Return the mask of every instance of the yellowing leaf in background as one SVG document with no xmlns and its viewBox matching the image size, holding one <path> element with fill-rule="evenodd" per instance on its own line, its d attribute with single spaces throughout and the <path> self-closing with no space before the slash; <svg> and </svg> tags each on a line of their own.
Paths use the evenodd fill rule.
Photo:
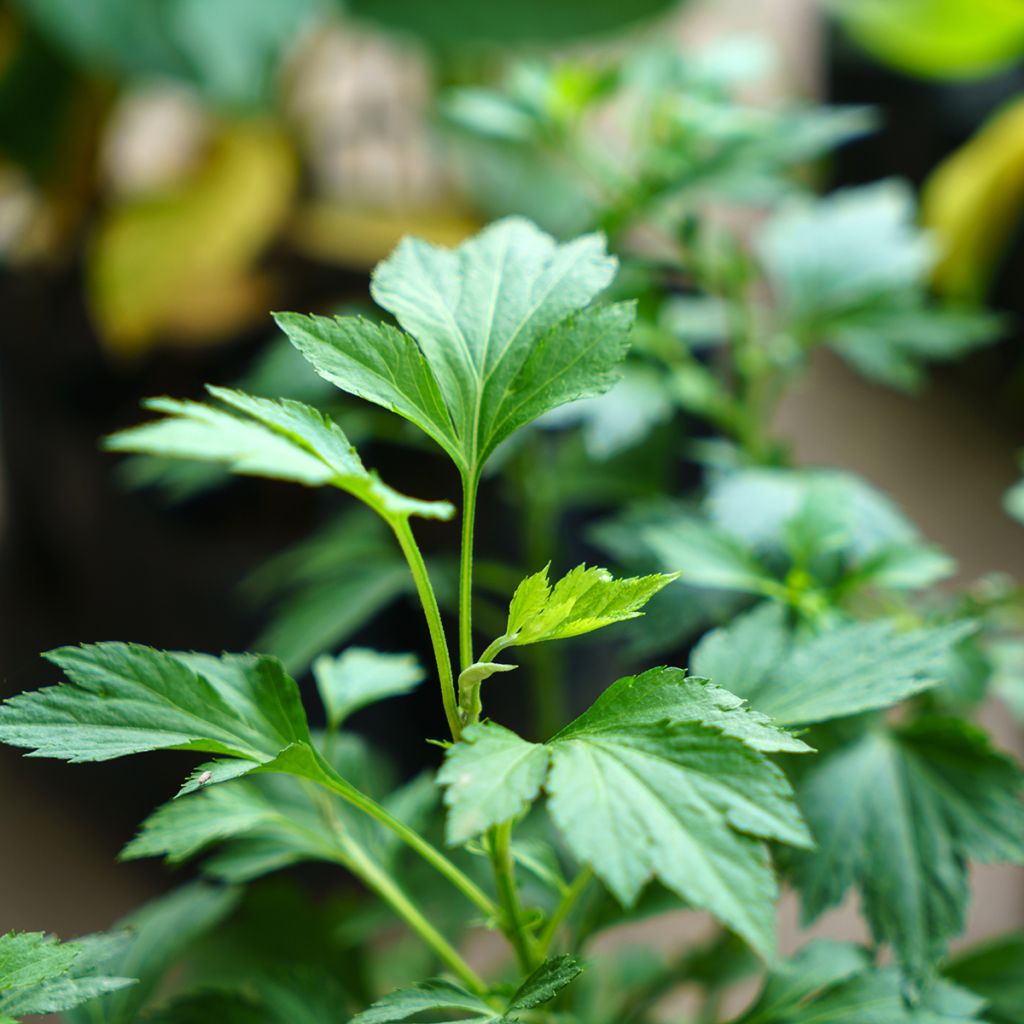
<svg viewBox="0 0 1024 1024">
<path fill-rule="evenodd" d="M 831 0 L 830 5 L 850 35 L 877 58 L 913 74 L 942 77 L 968 77 L 987 72 L 1012 61 L 1024 52 L 1024 5 L 1018 0 Z"/>
<path fill-rule="evenodd" d="M 298 172 L 289 140 L 273 125 L 263 122 L 240 122 L 227 126 L 213 145 L 205 161 L 188 180 L 157 195 L 129 201 L 109 209 L 99 226 L 88 258 L 88 286 L 93 314 L 103 343 L 113 352 L 126 357 L 144 352 L 157 341 L 171 338 L 210 342 L 233 332 L 268 305 L 267 281 L 254 272 L 254 264 L 279 231 L 291 208 Z"/>
<path fill-rule="evenodd" d="M 935 286 L 952 297 L 975 301 L 983 297 L 1005 246 L 1024 213 L 1024 99 L 1023 95 L 1001 110 L 985 124 L 973 138 L 939 165 L 929 178 L 922 195 L 922 214 L 926 226 L 936 233 L 944 254 L 934 271 Z"/>
</svg>

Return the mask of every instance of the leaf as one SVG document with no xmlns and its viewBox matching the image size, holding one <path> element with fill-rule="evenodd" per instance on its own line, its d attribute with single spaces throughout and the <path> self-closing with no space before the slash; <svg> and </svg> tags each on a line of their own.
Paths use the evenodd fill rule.
<svg viewBox="0 0 1024 1024">
<path fill-rule="evenodd" d="M 691 657 L 693 672 L 706 676 L 751 702 L 754 707 L 784 725 L 811 724 L 887 707 L 940 683 L 954 647 L 977 628 L 969 621 L 902 631 L 890 619 L 840 624 L 813 637 L 797 642 L 786 626 L 783 609 L 772 605 L 763 605 L 704 636 Z"/>
<path fill-rule="evenodd" d="M 748 593 L 764 594 L 777 585 L 770 572 L 744 544 L 720 528 L 691 516 L 680 517 L 649 525 L 643 531 L 641 541 L 650 548 L 660 564 L 679 573 L 687 584 Z"/>
<path fill-rule="evenodd" d="M 175 335 L 210 339 L 232 334 L 266 306 L 266 284 L 255 274 L 254 263 L 285 221 L 296 182 L 296 163 L 286 136 L 269 122 L 252 119 L 233 123 L 219 136 L 203 164 L 185 181 L 165 191 L 113 206 L 102 215 L 88 259 L 89 300 L 104 343 L 116 354 L 136 357 L 160 338 Z"/>
<path fill-rule="evenodd" d="M 513 995 L 507 1013 L 531 1009 L 551 1000 L 564 988 L 582 973 L 582 968 L 571 956 L 563 955 L 544 962 L 523 982 Z"/>
<path fill-rule="evenodd" d="M 158 989 L 166 974 L 195 940 L 223 920 L 234 908 L 240 894 L 238 890 L 196 883 L 178 889 L 149 903 L 118 922 L 112 931 L 127 935 L 127 941 L 98 965 L 101 969 L 139 979 L 138 984 L 110 994 L 66 1015 L 68 1024 L 134 1024 L 140 1011 Z"/>
<path fill-rule="evenodd" d="M 53 650 L 45 657 L 65 672 L 68 682 L 11 698 L 0 705 L 0 741 L 31 749 L 33 756 L 53 757 L 74 762 L 107 760 L 141 752 L 160 749 L 202 750 L 267 765 L 291 745 L 312 745 L 298 689 L 274 658 L 250 655 L 226 655 L 220 659 L 204 655 L 173 654 L 135 645 L 112 642 Z"/>
<path fill-rule="evenodd" d="M 378 304 L 393 314 L 407 334 L 354 319 L 327 321 L 284 313 L 277 321 L 318 372 L 347 391 L 381 405 L 413 421 L 447 451 L 466 478 L 476 477 L 498 443 L 525 423 L 562 403 L 604 392 L 616 381 L 616 368 L 626 354 L 632 307 L 616 306 L 585 310 L 586 305 L 611 282 L 616 266 L 600 236 L 588 235 L 561 246 L 524 219 L 510 218 L 496 223 L 451 251 L 408 237 L 374 271 L 372 293 Z"/>
<path fill-rule="evenodd" d="M 230 412 L 208 404 L 160 398 L 148 400 L 147 407 L 166 414 L 166 418 L 123 431 L 107 439 L 107 449 L 165 457 L 195 459 L 223 464 L 238 474 L 273 477 L 313 486 L 331 485 L 346 491 L 390 521 L 412 515 L 448 520 L 455 512 L 447 502 L 423 502 L 403 496 L 386 485 L 373 472 L 367 471 L 343 432 L 332 420 L 310 406 L 291 400 L 272 400 L 247 395 L 239 391 L 209 386 L 209 394 L 231 408 Z"/>
<path fill-rule="evenodd" d="M 535 1008 L 551 1000 L 583 971 L 571 956 L 561 956 L 546 961 L 535 970 L 514 993 L 503 1012 L 495 1009 L 488 1002 L 452 983 L 438 979 L 393 992 L 354 1017 L 349 1024 L 388 1024 L 426 1013 L 449 1015 L 450 1011 L 460 1012 L 459 1019 L 481 1024 L 502 1024 L 518 1020 L 517 1013 Z"/>
<path fill-rule="evenodd" d="M 338 649 L 359 629 L 414 586 L 408 568 L 384 522 L 360 506 L 353 507 L 310 538 L 281 553 L 254 573 L 247 583 L 255 595 L 275 598 L 278 602 L 269 623 L 256 642 L 257 648 L 277 655 L 293 675 L 303 672 L 317 655 Z"/>
<path fill-rule="evenodd" d="M 808 944 L 790 958 L 771 969 L 758 1000 L 733 1024 L 956 1024 L 976 1020 L 983 1000 L 944 982 L 933 982 L 911 1003 L 906 996 L 904 980 L 896 969 L 873 969 L 866 950 L 854 944 L 819 940 Z"/>
<path fill-rule="evenodd" d="M 949 359 L 996 338 L 1002 328 L 997 318 L 929 304 L 926 284 L 938 255 L 932 239 L 917 227 L 913 192 L 899 181 L 886 181 L 856 188 L 840 190 L 821 200 L 802 199 L 784 207 L 764 224 L 755 245 L 789 331 L 803 347 L 826 342 L 858 370 L 893 386 L 911 390 L 923 381 L 923 367 L 928 361 Z"/>
<path fill-rule="evenodd" d="M 275 321 L 320 376 L 345 391 L 381 406 L 414 423 L 455 459 L 459 458 L 459 442 L 443 397 L 428 363 L 413 337 L 389 325 L 370 321 L 362 317 L 339 317 L 305 316 L 294 313 L 274 313 Z"/>
<path fill-rule="evenodd" d="M 800 805 L 819 846 L 813 855 L 795 857 L 794 879 L 802 894 L 804 919 L 808 922 L 839 902 L 850 886 L 858 886 L 875 940 L 890 943 L 910 974 L 921 976 L 942 953 L 947 941 L 962 930 L 967 899 L 966 860 L 1024 862 L 1024 804 L 1021 800 L 1022 776 L 1017 764 L 993 749 L 984 733 L 963 721 L 936 718 L 921 720 L 898 731 L 878 727 L 833 752 L 811 768 L 798 787 Z"/>
<path fill-rule="evenodd" d="M 250 967 L 243 981 L 187 995 L 175 1000 L 154 1015 L 147 1015 L 147 1024 L 241 1024 L 337 1024 L 339 1006 L 347 1002 L 345 991 L 330 972 L 322 968 L 303 965 L 286 969 L 255 971 Z"/>
<path fill-rule="evenodd" d="M 677 669 L 657 669 L 615 682 L 591 709 L 544 745 L 531 744 L 490 722 L 468 729 L 464 741 L 449 749 L 440 781 L 448 787 L 449 835 L 459 842 L 526 809 L 543 784 L 549 796 L 548 810 L 577 860 L 590 865 L 623 905 L 632 905 L 646 882 L 654 876 L 693 906 L 705 908 L 763 952 L 772 949 L 775 884 L 761 838 L 807 846 L 811 840 L 795 809 L 787 781 L 760 751 L 808 748 L 741 706 L 739 699 Z"/>
<path fill-rule="evenodd" d="M 517 588 L 510 604 L 505 634 L 492 645 L 496 652 L 510 647 L 578 636 L 615 623 L 635 618 L 642 614 L 640 610 L 654 595 L 677 578 L 678 574 L 660 574 L 616 580 L 606 569 L 581 564 L 565 575 L 552 588 L 548 579 L 548 567 L 524 579 Z"/>
<path fill-rule="evenodd" d="M 275 822 L 282 814 L 257 787 L 245 781 L 240 780 L 229 785 L 216 785 L 187 797 L 173 800 L 162 806 L 144 821 L 140 833 L 122 850 L 121 859 L 128 860 L 161 855 L 171 864 L 179 863 L 190 858 L 211 844 L 248 833 L 258 826 Z"/>
<path fill-rule="evenodd" d="M 446 838 L 451 845 L 460 845 L 494 825 L 517 817 L 526 810 L 536 797 L 547 773 L 549 756 L 544 746 L 527 742 L 511 731 L 495 723 L 471 726 L 463 732 L 461 741 L 449 749 L 437 778 L 438 784 L 446 787 L 445 801 L 448 808 Z"/>
<path fill-rule="evenodd" d="M 389 1024 L 427 1013 L 450 1015 L 451 1011 L 459 1014 L 459 1019 L 481 1024 L 488 1024 L 502 1020 L 503 1016 L 482 999 L 453 983 L 440 979 L 421 983 L 413 987 L 397 990 L 382 998 L 360 1013 L 351 1018 L 350 1024 Z"/>
<path fill-rule="evenodd" d="M 334 730 L 354 711 L 384 699 L 403 695 L 410 692 L 424 680 L 425 674 L 422 667 L 412 654 L 385 654 L 364 648 L 352 647 L 336 658 L 322 654 L 313 664 L 313 674 L 322 700 L 327 710 L 329 727 Z"/>
<path fill-rule="evenodd" d="M 6 1021 L 17 1016 L 64 1012 L 101 995 L 136 984 L 132 978 L 110 976 L 95 973 L 97 957 L 116 941 L 104 936 L 95 936 L 63 944 L 43 933 L 9 933 L 0 935 L 0 1021 Z"/>
<path fill-rule="evenodd" d="M 986 1019 L 995 1024 L 1024 1024 L 1024 932 L 1017 931 L 995 938 L 961 952 L 945 965 L 942 973 L 954 982 L 987 1000 Z"/>
<path fill-rule="evenodd" d="M 792 956 L 774 967 L 767 976 L 761 992 L 751 1008 L 739 1018 L 738 1024 L 767 1024 L 772 1021 L 789 1021 L 791 1014 L 814 995 L 867 970 L 871 965 L 871 959 L 864 948 L 848 942 L 817 940 L 809 943 Z"/>
</svg>

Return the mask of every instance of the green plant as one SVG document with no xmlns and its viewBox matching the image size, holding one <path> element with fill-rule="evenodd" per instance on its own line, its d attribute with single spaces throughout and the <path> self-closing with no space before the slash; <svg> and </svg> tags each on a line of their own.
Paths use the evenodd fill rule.
<svg viewBox="0 0 1024 1024">
<path fill-rule="evenodd" d="M 414 520 L 452 521 L 453 504 L 403 495 L 366 468 L 337 423 L 310 405 L 211 386 L 209 402 L 153 399 L 158 418 L 110 438 L 111 450 L 224 465 L 234 472 L 344 491 L 392 534 L 423 609 L 445 725 L 439 769 L 398 785 L 384 758 L 346 726 L 359 707 L 410 692 L 427 674 L 409 657 L 354 648 L 313 661 L 325 726 L 311 729 L 296 683 L 273 656 L 169 652 L 118 642 L 63 648 L 46 655 L 67 680 L 0 705 L 0 740 L 42 756 L 93 762 L 170 748 L 214 755 L 192 771 L 175 799 L 151 815 L 123 855 L 181 862 L 203 853 L 214 886 L 185 888 L 105 937 L 61 946 L 25 934 L 0 937 L 0 1014 L 69 1010 L 71 1021 L 337 1021 L 346 1011 L 357 1024 L 408 1020 L 651 1021 L 661 995 L 684 983 L 702 992 L 694 1021 L 727 1019 L 723 1000 L 734 981 L 760 972 L 761 992 L 736 1023 L 1020 1021 L 998 978 L 1019 986 L 1014 937 L 950 962 L 945 946 L 964 927 L 969 860 L 1024 862 L 1024 775 L 965 715 L 983 696 L 992 674 L 986 658 L 1002 598 L 990 593 L 924 606 L 916 596 L 951 568 L 884 497 L 848 475 L 750 464 L 711 472 L 704 508 L 649 501 L 603 523 L 595 538 L 624 564 L 647 564 L 633 577 L 581 565 L 561 575 L 538 563 L 506 596 L 501 622 L 475 600 L 475 511 L 483 469 L 500 448 L 511 480 L 545 437 L 530 425 L 560 407 L 609 392 L 627 357 L 636 304 L 604 300 L 617 268 L 598 233 L 560 245 L 524 219 L 499 221 L 452 251 L 407 238 L 374 273 L 372 296 L 399 324 L 278 313 L 278 324 L 319 375 L 343 390 L 408 420 L 447 453 L 463 484 L 456 592 L 457 643 L 450 645 L 432 571 L 413 533 Z M 695 587 L 715 588 L 735 617 L 702 637 L 686 670 L 660 666 L 597 682 L 602 694 L 581 714 L 527 738 L 485 714 L 495 688 L 520 686 L 512 656 L 623 623 L 656 622 L 647 649 L 679 636 L 677 593 L 692 602 Z M 857 889 L 872 936 L 871 944 L 814 942 L 779 960 L 774 936 L 778 870 L 800 891 L 807 921 Z M 616 924 L 678 906 L 709 911 L 720 931 L 673 961 L 597 940 Z M 296 893 L 277 894 L 258 879 L 302 861 L 324 861 L 351 874 L 374 898 L 313 909 Z M 735 436 L 749 463 L 776 451 L 761 410 Z M 169 999 L 152 997 L 158 979 L 191 946 L 194 968 Z M 503 936 L 508 956 L 484 972 L 473 954 L 480 929 Z M 547 687 L 561 684 L 550 663 L 523 661 Z M 778 367 L 750 362 L 753 385 Z M 365 587 L 375 584 L 374 551 L 366 551 Z"/>
</svg>

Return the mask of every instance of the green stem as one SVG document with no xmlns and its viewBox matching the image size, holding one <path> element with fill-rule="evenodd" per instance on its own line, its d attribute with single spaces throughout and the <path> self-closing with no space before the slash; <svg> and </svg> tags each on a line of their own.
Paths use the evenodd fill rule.
<svg viewBox="0 0 1024 1024">
<path fill-rule="evenodd" d="M 317 758 L 320 772 L 312 779 L 334 792 L 388 829 L 457 888 L 489 918 L 500 916 L 500 908 L 478 886 L 442 853 L 411 828 L 391 815 L 387 810 L 344 780 L 318 753 Z"/>
<path fill-rule="evenodd" d="M 360 846 L 346 836 L 343 841 L 346 854 L 351 861 L 353 871 L 381 896 L 424 941 L 467 987 L 479 994 L 486 994 L 488 986 L 446 939 L 424 916 L 403 891 Z"/>
<path fill-rule="evenodd" d="M 558 929 L 574 907 L 593 878 L 593 872 L 589 866 L 585 866 L 577 875 L 573 882 L 565 891 L 559 903 L 551 914 L 538 940 L 538 947 L 542 955 L 546 956 L 557 933 Z"/>
<path fill-rule="evenodd" d="M 436 661 L 445 715 L 453 740 L 458 741 L 461 731 L 453 673 L 448 645 L 436 597 L 422 555 L 413 535 L 407 516 L 394 519 L 390 523 L 411 571 L 425 615 Z"/>
<path fill-rule="evenodd" d="M 514 861 L 511 852 L 512 822 L 506 822 L 492 829 L 490 853 L 502 914 L 503 930 L 515 950 L 520 969 L 525 974 L 529 974 L 537 965 L 539 958 L 532 939 L 525 926 L 515 878 Z"/>
<path fill-rule="evenodd" d="M 460 659 L 462 672 L 473 664 L 472 614 L 473 564 L 473 548 L 477 494 L 479 479 L 479 473 L 475 471 L 463 477 L 463 497 L 460 566 L 459 625 Z"/>
</svg>

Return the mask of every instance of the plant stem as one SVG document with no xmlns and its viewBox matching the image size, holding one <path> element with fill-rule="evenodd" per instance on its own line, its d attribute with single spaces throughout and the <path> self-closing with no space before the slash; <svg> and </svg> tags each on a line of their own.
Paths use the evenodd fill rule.
<svg viewBox="0 0 1024 1024">
<path fill-rule="evenodd" d="M 387 810 L 345 780 L 318 754 L 317 759 L 320 772 L 309 777 L 328 788 L 387 828 L 456 887 L 487 916 L 492 918 L 500 916 L 500 908 L 478 886 L 442 853 L 411 828 L 391 815 Z"/>
<path fill-rule="evenodd" d="M 422 555 L 413 535 L 407 516 L 394 519 L 390 523 L 411 571 L 426 618 L 435 657 L 446 719 L 453 739 L 458 742 L 461 730 L 450 655 L 437 601 Z"/>
<path fill-rule="evenodd" d="M 424 941 L 467 987 L 479 994 L 487 993 L 488 986 L 445 938 L 424 916 L 403 891 L 374 861 L 359 844 L 345 836 L 342 841 L 353 871 L 381 896 Z"/>
<path fill-rule="evenodd" d="M 538 947 L 542 955 L 546 956 L 561 924 L 571 911 L 593 878 L 593 871 L 588 865 L 580 870 L 572 883 L 563 894 L 561 899 L 549 918 L 538 940 Z"/>
<path fill-rule="evenodd" d="M 473 550 L 476 506 L 479 481 L 479 471 L 473 471 L 463 477 L 463 497 L 460 566 L 459 623 L 459 637 L 461 670 L 465 671 L 473 662 L 472 617 L 473 561 Z"/>
<path fill-rule="evenodd" d="M 515 878 L 514 861 L 511 852 L 511 842 L 512 822 L 506 822 L 495 827 L 491 833 L 490 853 L 502 914 L 503 930 L 515 950 L 520 969 L 525 974 L 529 974 L 537 965 L 538 957 L 532 939 L 525 926 Z"/>
</svg>

